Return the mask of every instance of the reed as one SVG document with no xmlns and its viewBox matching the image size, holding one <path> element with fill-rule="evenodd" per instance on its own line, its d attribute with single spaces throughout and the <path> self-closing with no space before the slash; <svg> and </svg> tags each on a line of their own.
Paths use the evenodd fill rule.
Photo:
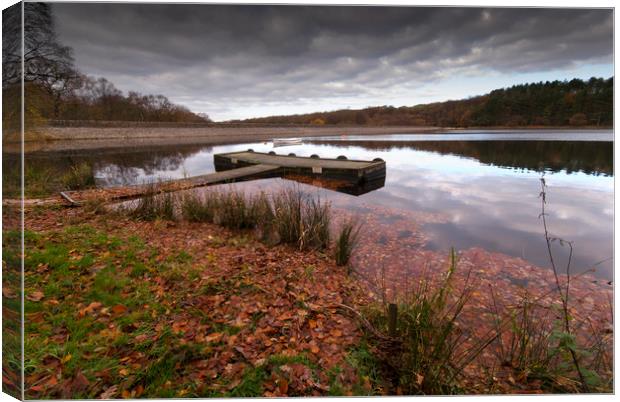
<svg viewBox="0 0 620 402">
<path fill-rule="evenodd" d="M 158 193 L 157 188 L 158 188 L 157 184 L 149 184 L 149 189 L 146 195 L 133 203 L 131 206 L 127 207 L 128 214 L 133 218 L 139 220 L 150 221 L 158 219 L 167 220 L 175 220 L 176 218 L 174 208 L 176 196 L 172 193 Z"/>
<path fill-rule="evenodd" d="M 71 166 L 67 172 L 63 175 L 61 180 L 65 188 L 69 190 L 77 190 L 89 188 L 95 186 L 94 172 L 91 163 L 83 162 Z"/>
<path fill-rule="evenodd" d="M 334 256 L 337 266 L 343 266 L 348 265 L 349 261 L 358 242 L 361 225 L 352 220 L 344 222 L 336 239 L 334 250 Z"/>
</svg>

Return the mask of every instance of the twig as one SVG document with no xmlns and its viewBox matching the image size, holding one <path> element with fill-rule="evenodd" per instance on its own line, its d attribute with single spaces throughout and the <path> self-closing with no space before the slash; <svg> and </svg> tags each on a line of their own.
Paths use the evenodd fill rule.
<svg viewBox="0 0 620 402">
<path fill-rule="evenodd" d="M 541 199 L 541 212 L 540 217 L 542 217 L 545 238 L 550 261 L 552 268 L 558 292 L 562 301 L 564 325 L 566 333 L 570 335 L 571 333 L 570 329 L 568 305 L 568 296 L 570 281 L 570 266 L 573 250 L 572 243 L 568 242 L 570 249 L 569 257 L 567 265 L 567 270 L 566 274 L 567 278 L 566 292 L 564 295 L 563 293 L 553 255 L 551 248 L 551 242 L 556 239 L 549 236 L 549 234 L 546 219 L 545 204 L 546 206 L 546 182 L 543 176 L 540 178 L 541 186 L 541 191 L 540 195 Z M 572 348 L 568 348 L 572 358 L 575 367 L 578 373 L 581 384 L 584 390 L 588 392 L 589 388 L 582 373 L 576 353 Z M 563 246 L 564 239 L 558 239 Z"/>
<path fill-rule="evenodd" d="M 365 327 L 376 337 L 384 341 L 392 343 L 397 343 L 401 341 L 397 338 L 387 336 L 383 334 L 379 331 L 369 322 L 365 319 L 361 313 L 351 307 L 344 304 L 336 303 L 334 307 L 343 309 L 354 314 L 363 325 Z"/>
</svg>

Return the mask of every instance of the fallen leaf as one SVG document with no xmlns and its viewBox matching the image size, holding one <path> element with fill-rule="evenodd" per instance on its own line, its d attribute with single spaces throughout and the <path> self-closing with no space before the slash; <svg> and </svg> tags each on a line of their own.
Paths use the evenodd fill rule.
<svg viewBox="0 0 620 402">
<path fill-rule="evenodd" d="M 341 337 L 342 335 L 342 331 L 341 331 L 337 329 L 332 329 L 330 332 L 331 335 L 335 337 Z"/>
<path fill-rule="evenodd" d="M 11 288 L 3 287 L 2 289 L 2 293 L 4 297 L 11 299 L 17 297 L 17 295 Z"/>
<path fill-rule="evenodd" d="M 26 299 L 31 300 L 29 301 L 37 302 L 41 300 L 44 296 L 43 292 L 39 291 L 34 291 L 26 296 Z"/>
<path fill-rule="evenodd" d="M 217 342 L 221 339 L 223 335 L 222 333 L 216 333 L 218 332 L 207 335 L 205 338 L 205 340 L 210 343 L 213 342 Z"/>
<path fill-rule="evenodd" d="M 90 384 L 89 380 L 83 375 L 81 371 L 78 371 L 71 384 L 71 388 L 73 392 L 81 392 L 87 389 Z"/>
<path fill-rule="evenodd" d="M 78 315 L 81 317 L 86 316 L 84 315 L 89 314 L 102 306 L 102 303 L 98 302 L 91 302 L 88 306 L 84 308 L 79 310 Z"/>
<path fill-rule="evenodd" d="M 141 385 L 139 385 L 134 389 L 135 395 L 134 395 L 136 398 L 141 396 L 142 395 L 144 391 L 144 387 Z"/>
<path fill-rule="evenodd" d="M 118 390 L 118 385 L 112 385 L 99 395 L 99 399 L 113 399 L 113 397 L 117 394 Z"/>
<path fill-rule="evenodd" d="M 111 308 L 112 312 L 116 314 L 121 314 L 125 313 L 128 309 L 126 306 L 122 305 L 118 304 L 120 305 L 116 305 Z"/>
<path fill-rule="evenodd" d="M 58 381 L 55 375 L 52 375 L 46 383 L 46 386 L 49 387 L 53 387 L 53 386 L 58 384 Z"/>
<path fill-rule="evenodd" d="M 139 343 L 141 343 L 148 339 L 150 337 L 146 334 L 140 334 L 135 337 L 135 341 Z"/>
</svg>

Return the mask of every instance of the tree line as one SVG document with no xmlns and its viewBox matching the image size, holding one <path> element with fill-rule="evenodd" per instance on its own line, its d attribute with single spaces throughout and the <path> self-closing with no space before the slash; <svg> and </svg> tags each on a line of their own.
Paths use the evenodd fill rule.
<svg viewBox="0 0 620 402">
<path fill-rule="evenodd" d="M 47 3 L 24 2 L 23 6 L 24 12 L 24 47 L 22 53 L 21 40 L 21 2 L 3 11 L 3 107 L 4 111 L 3 128 L 8 129 L 17 127 L 20 115 L 21 80 L 23 74 L 24 86 L 25 114 L 26 127 L 35 126 L 49 119 L 79 120 L 161 121 L 166 122 L 209 122 L 208 116 L 193 113 L 186 107 L 174 104 L 163 95 L 145 95 L 135 92 L 130 92 L 126 95 L 105 78 L 90 77 L 80 72 L 75 66 L 72 49 L 60 43 L 54 28 L 51 5 Z"/>
<path fill-rule="evenodd" d="M 349 109 L 316 113 L 248 119 L 243 122 L 265 123 L 312 124 L 320 125 L 327 124 L 387 126 L 405 125 L 450 127 L 501 126 L 515 127 L 520 126 L 613 126 L 613 77 L 606 79 L 593 77 L 588 80 L 574 79 L 567 81 L 551 81 L 516 85 L 508 88 L 498 89 L 484 95 L 461 100 L 432 103 L 408 107 L 379 106 L 356 110 Z"/>
</svg>

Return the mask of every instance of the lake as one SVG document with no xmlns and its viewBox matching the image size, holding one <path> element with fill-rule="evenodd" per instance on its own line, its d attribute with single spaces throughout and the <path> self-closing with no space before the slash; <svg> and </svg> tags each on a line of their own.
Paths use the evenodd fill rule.
<svg viewBox="0 0 620 402">
<path fill-rule="evenodd" d="M 540 178 L 544 175 L 547 185 L 547 208 L 549 229 L 552 235 L 572 242 L 574 249 L 571 271 L 578 272 L 595 267 L 598 278 L 613 279 L 613 221 L 614 215 L 613 132 L 606 130 L 576 132 L 555 130 L 533 131 L 473 131 L 461 130 L 444 134 L 320 137 L 305 139 L 302 145 L 273 148 L 271 143 L 253 143 L 218 146 L 192 145 L 29 154 L 27 160 L 69 166 L 73 161 L 86 160 L 93 163 L 98 184 L 102 186 L 123 185 L 168 178 L 178 178 L 214 172 L 213 154 L 251 148 L 258 152 L 294 153 L 299 156 L 317 155 L 332 158 L 345 154 L 349 159 L 370 160 L 379 157 L 386 161 L 387 173 L 384 187 L 359 196 L 352 196 L 310 186 L 303 187 L 331 201 L 334 207 L 360 217 L 372 234 L 366 236 L 364 251 L 373 246 L 385 252 L 381 263 L 399 257 L 406 265 L 408 250 L 419 249 L 445 253 L 452 247 L 458 250 L 478 248 L 519 258 L 541 267 L 549 266 L 541 218 Z M 238 188 L 269 190 L 287 184 L 284 179 L 269 179 L 250 183 L 236 184 Z M 562 266 L 566 263 L 568 249 L 556 243 L 553 250 Z M 379 263 L 366 251 L 356 258 L 359 263 Z"/>
</svg>

